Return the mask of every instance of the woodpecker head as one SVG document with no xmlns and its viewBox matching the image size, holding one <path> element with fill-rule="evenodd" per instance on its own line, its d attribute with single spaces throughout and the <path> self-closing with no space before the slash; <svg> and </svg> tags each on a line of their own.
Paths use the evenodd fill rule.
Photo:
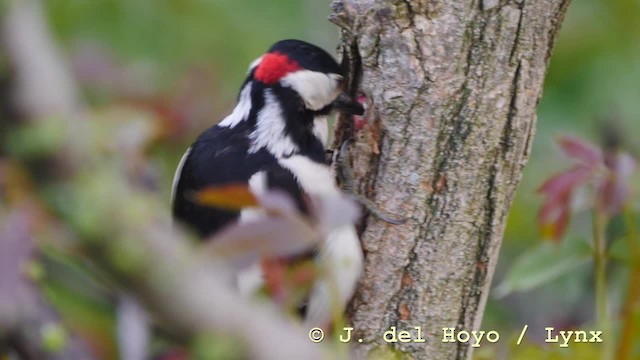
<svg viewBox="0 0 640 360">
<path fill-rule="evenodd" d="M 344 82 L 341 68 L 331 55 L 317 46 L 298 40 L 283 40 L 273 45 L 268 52 L 254 62 L 250 68 L 250 76 L 265 87 L 281 87 L 293 90 L 299 97 L 306 109 L 318 112 L 328 112 L 333 109 L 354 114 L 361 114 L 363 110 L 360 104 L 349 97 L 343 92 Z"/>
<path fill-rule="evenodd" d="M 285 157 L 297 153 L 305 154 L 319 161 L 324 158 L 324 150 L 327 144 L 328 134 L 327 116 L 333 109 L 348 114 L 362 114 L 364 110 L 361 104 L 354 100 L 343 92 L 343 76 L 339 65 L 328 53 L 316 46 L 299 40 L 283 40 L 273 45 L 268 52 L 253 62 L 249 68 L 249 72 L 240 92 L 237 106 L 232 113 L 217 125 L 232 129 L 241 124 L 237 131 L 241 133 L 248 132 L 249 153 L 256 153 L 264 149 L 276 157 Z"/>
</svg>

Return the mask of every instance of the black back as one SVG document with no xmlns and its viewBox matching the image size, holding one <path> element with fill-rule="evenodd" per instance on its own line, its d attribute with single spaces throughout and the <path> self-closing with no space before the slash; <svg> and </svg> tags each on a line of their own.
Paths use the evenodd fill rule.
<svg viewBox="0 0 640 360">
<path fill-rule="evenodd" d="M 252 108 L 247 118 L 233 127 L 213 126 L 200 135 L 191 147 L 190 152 L 184 162 L 175 191 L 173 206 L 173 214 L 176 219 L 190 226 L 202 237 L 208 236 L 237 219 L 240 213 L 201 206 L 192 201 L 192 197 L 194 193 L 209 186 L 232 184 L 248 185 L 248 180 L 256 173 L 264 170 L 267 174 L 267 188 L 282 190 L 292 196 L 301 211 L 306 212 L 304 194 L 292 173 L 279 165 L 277 159 L 265 149 L 249 154 L 250 143 L 249 135 L 255 128 L 259 112 L 265 105 L 264 91 L 267 86 L 253 79 L 252 70 L 242 87 L 251 82 L 251 96 Z M 298 154 L 306 156 L 316 162 L 325 162 L 325 150 L 323 145 L 313 134 L 314 116 L 327 114 L 331 111 L 331 107 L 315 111 L 306 109 L 303 101 L 294 90 L 276 84 L 269 87 L 277 99 L 283 113 L 285 124 L 285 131 L 299 148 Z M 340 73 L 340 68 L 331 55 L 314 45 L 297 40 L 283 40 L 273 45 L 269 51 L 276 51 L 285 54 L 308 70 L 330 73 Z"/>
</svg>

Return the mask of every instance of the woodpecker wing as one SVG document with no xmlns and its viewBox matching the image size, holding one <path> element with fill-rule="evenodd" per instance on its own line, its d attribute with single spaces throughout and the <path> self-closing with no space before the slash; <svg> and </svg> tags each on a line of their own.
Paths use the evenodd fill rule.
<svg viewBox="0 0 640 360">
<path fill-rule="evenodd" d="M 274 156 L 263 149 L 250 154 L 246 133 L 248 129 L 242 129 L 243 123 L 232 129 L 215 126 L 204 132 L 187 151 L 183 157 L 176 171 L 172 201 L 173 213 L 175 218 L 191 227 L 203 238 L 217 232 L 224 226 L 240 218 L 239 212 L 215 208 L 198 204 L 193 199 L 195 193 L 208 187 L 235 184 L 248 186 L 255 194 L 275 190 L 289 195 L 299 211 L 306 215 L 308 211 L 305 195 L 294 174 L 288 169 L 282 166 Z"/>
<path fill-rule="evenodd" d="M 231 129 L 219 126 L 213 126 L 203 133 L 185 153 L 176 171 L 174 179 L 172 199 L 172 208 L 174 217 L 179 221 L 186 224 L 195 230 L 198 235 L 203 238 L 210 235 L 238 218 L 238 212 L 213 208 L 195 203 L 193 199 L 194 193 L 208 187 L 235 184 L 248 186 L 249 179 L 257 172 L 270 165 L 277 163 L 276 158 L 264 150 L 253 153 L 248 152 L 249 144 L 247 138 L 249 127 L 242 123 Z"/>
</svg>

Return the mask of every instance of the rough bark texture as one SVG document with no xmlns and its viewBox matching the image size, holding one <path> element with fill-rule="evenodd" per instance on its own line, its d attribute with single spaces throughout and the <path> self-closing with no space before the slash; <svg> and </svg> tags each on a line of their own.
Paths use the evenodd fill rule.
<svg viewBox="0 0 640 360">
<path fill-rule="evenodd" d="M 355 134 L 356 141 L 351 151 L 359 191 L 374 200 L 384 210 L 409 217 L 405 225 L 390 225 L 370 216 L 364 221 L 362 239 L 366 254 L 365 274 L 350 308 L 355 338 L 363 341 L 355 345 L 358 355 L 365 357 L 374 351 L 390 347 L 416 359 L 465 359 L 471 356 L 470 344 L 442 342 L 444 327 L 470 331 L 479 329 L 509 209 L 530 150 L 536 119 L 536 111 L 555 38 L 570 0 L 455 0 L 338 0 L 333 3 L 332 21 L 343 29 L 342 62 L 355 74 L 350 81 L 351 90 L 360 89 L 369 97 L 372 106 L 367 127 Z M 392 326 L 405 331 L 421 325 L 424 343 L 385 343 L 382 334 Z M 342 118 L 336 131 L 336 145 L 354 135 L 351 123 Z"/>
</svg>

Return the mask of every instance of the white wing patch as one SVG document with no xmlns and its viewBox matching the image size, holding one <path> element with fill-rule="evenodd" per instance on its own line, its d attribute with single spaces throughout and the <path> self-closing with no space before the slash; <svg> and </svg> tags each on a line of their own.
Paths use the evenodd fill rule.
<svg viewBox="0 0 640 360">
<path fill-rule="evenodd" d="M 238 103 L 231 114 L 229 115 L 218 124 L 218 126 L 233 128 L 239 123 L 244 120 L 248 117 L 252 106 L 251 97 L 251 93 L 252 85 L 249 81 L 241 91 Z"/>
<path fill-rule="evenodd" d="M 175 198 L 177 186 L 179 182 L 184 165 L 191 151 L 191 147 L 190 146 L 180 160 L 175 172 L 172 185 L 171 200 L 171 205 L 173 205 Z"/>
<path fill-rule="evenodd" d="M 339 94 L 340 90 L 338 86 L 338 82 L 342 77 L 337 74 L 328 74 L 307 70 L 300 70 L 287 75 L 281 80 L 281 84 L 292 88 L 301 96 L 305 103 L 307 108 L 311 110 L 319 110 L 333 102 Z"/>
<path fill-rule="evenodd" d="M 265 148 L 276 157 L 281 157 L 288 156 L 297 151 L 298 148 L 290 137 L 286 135 L 285 128 L 285 120 L 280 105 L 270 89 L 266 89 L 264 94 L 265 100 L 265 104 L 258 114 L 256 128 L 249 136 L 251 143 L 249 153 L 254 153 L 259 151 L 260 149 Z"/>
</svg>

